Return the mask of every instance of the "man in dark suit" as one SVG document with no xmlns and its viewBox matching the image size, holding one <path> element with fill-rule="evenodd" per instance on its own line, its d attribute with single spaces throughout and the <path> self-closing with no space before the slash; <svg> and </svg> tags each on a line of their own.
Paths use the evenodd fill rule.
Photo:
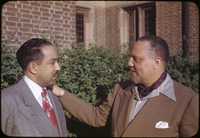
<svg viewBox="0 0 200 138">
<path fill-rule="evenodd" d="M 199 116 L 199 95 L 189 88 L 173 80 L 172 79 L 166 69 L 169 56 L 169 52 L 168 45 L 165 40 L 157 36 L 144 36 L 139 38 L 132 48 L 128 64 L 132 73 L 131 77 L 131 81 L 123 82 L 116 84 L 114 88 L 110 92 L 106 100 L 100 105 L 96 106 L 86 103 L 70 93 L 56 86 L 53 87 L 53 93 L 59 97 L 65 109 L 69 111 L 73 116 L 90 125 L 95 127 L 104 126 L 107 122 L 110 119 L 112 136 L 117 137 L 186 137 L 190 137 L 196 134 L 198 130 Z M 111 119 L 107 117 L 111 115 Z"/>
<path fill-rule="evenodd" d="M 67 137 L 67 131 L 66 120 L 62 106 L 58 98 L 51 93 L 47 88 L 55 83 L 60 67 L 58 61 L 57 51 L 53 45 L 45 39 L 34 38 L 25 42 L 18 50 L 16 55 L 18 62 L 22 69 L 24 73 L 23 78 L 19 82 L 12 86 L 6 89 L 1 92 L 1 128 L 3 133 L 9 136 L 29 136 L 36 137 L 34 136 L 47 137 Z"/>
</svg>

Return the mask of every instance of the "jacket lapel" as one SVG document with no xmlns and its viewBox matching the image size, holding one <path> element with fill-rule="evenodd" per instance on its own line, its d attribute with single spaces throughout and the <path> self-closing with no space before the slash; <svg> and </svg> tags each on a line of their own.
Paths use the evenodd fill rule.
<svg viewBox="0 0 200 138">
<path fill-rule="evenodd" d="M 159 94 L 161 95 L 152 98 L 147 101 L 143 107 L 137 114 L 135 117 L 130 123 L 127 128 L 121 136 L 128 136 L 134 132 L 134 136 L 144 136 L 145 134 L 149 134 L 146 136 L 151 136 L 151 133 L 153 136 L 153 130 L 155 127 L 156 123 L 160 121 L 164 121 L 168 122 L 170 120 L 162 120 L 166 118 L 168 110 L 166 110 L 166 105 L 168 109 L 171 106 L 173 106 L 174 101 L 170 99 L 162 94 Z M 168 103 L 171 102 L 170 104 Z"/>
<path fill-rule="evenodd" d="M 24 101 L 24 104 L 19 106 L 19 110 L 29 119 L 42 135 L 47 136 L 55 136 L 56 132 L 57 134 L 56 130 L 51 123 L 50 119 L 48 118 L 46 114 L 41 107 L 33 95 L 27 84 L 22 80 L 19 83 L 21 94 L 22 92 L 22 97 Z"/>
</svg>

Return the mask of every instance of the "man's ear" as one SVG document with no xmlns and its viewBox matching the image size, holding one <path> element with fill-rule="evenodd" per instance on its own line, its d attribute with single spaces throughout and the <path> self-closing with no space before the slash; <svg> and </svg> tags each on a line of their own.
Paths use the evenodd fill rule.
<svg viewBox="0 0 200 138">
<path fill-rule="evenodd" d="M 28 66 L 28 71 L 29 69 L 30 73 L 35 74 L 37 73 L 37 64 L 34 62 L 30 62 Z"/>
<path fill-rule="evenodd" d="M 154 68 L 156 69 L 159 65 L 160 67 L 161 62 L 162 64 L 162 59 L 160 57 L 156 57 L 155 60 Z"/>
</svg>

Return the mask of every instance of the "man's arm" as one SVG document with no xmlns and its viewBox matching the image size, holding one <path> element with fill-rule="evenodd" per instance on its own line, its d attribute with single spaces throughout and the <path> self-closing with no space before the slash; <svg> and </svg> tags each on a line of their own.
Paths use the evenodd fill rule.
<svg viewBox="0 0 200 138">
<path fill-rule="evenodd" d="M 117 84 L 111 91 L 108 95 L 107 99 L 100 105 L 99 106 L 95 106 L 90 103 L 87 103 L 79 98 L 73 94 L 56 86 L 54 86 L 52 92 L 57 96 L 58 96 L 65 109 L 75 117 L 81 121 L 86 123 L 92 126 L 98 127 L 103 126 L 106 124 L 106 121 L 110 111 L 115 97 L 117 93 L 118 90 L 119 92 L 119 85 Z"/>
<path fill-rule="evenodd" d="M 198 127 L 199 123 L 199 95 L 197 94 L 193 96 L 188 104 L 188 105 L 184 113 L 181 123 L 180 129 L 180 133 L 182 137 L 190 137 L 196 135 L 199 129 L 198 130 L 199 126 Z"/>
<path fill-rule="evenodd" d="M 12 133 L 13 123 L 11 119 L 12 119 L 11 113 L 12 109 L 12 107 L 11 107 L 7 104 L 7 100 L 4 99 L 2 94 L 1 97 L 2 95 L 1 100 L 1 128 L 3 133 L 7 135 L 12 136 Z"/>
</svg>

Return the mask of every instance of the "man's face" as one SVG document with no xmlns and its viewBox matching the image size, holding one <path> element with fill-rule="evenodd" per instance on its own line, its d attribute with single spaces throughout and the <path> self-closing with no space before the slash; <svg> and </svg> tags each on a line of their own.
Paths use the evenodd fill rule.
<svg viewBox="0 0 200 138">
<path fill-rule="evenodd" d="M 131 79 L 133 83 L 138 84 L 144 84 L 145 86 L 149 84 L 151 81 L 151 76 L 155 75 L 154 74 L 154 66 L 155 62 L 154 57 L 155 56 L 151 55 L 150 56 L 149 47 L 150 49 L 149 42 L 145 41 L 137 41 L 131 51 L 130 58 L 128 64 L 129 67 L 132 72 L 132 74 Z"/>
<path fill-rule="evenodd" d="M 47 45 L 49 46 L 43 46 L 41 49 L 44 55 L 44 59 L 43 60 L 40 64 L 36 64 L 37 69 L 36 78 L 38 83 L 43 87 L 47 87 L 52 85 L 55 84 L 56 79 L 58 75 L 58 71 L 60 70 L 60 66 L 59 66 L 57 53 L 54 47 L 50 45 L 51 46 Z"/>
</svg>

